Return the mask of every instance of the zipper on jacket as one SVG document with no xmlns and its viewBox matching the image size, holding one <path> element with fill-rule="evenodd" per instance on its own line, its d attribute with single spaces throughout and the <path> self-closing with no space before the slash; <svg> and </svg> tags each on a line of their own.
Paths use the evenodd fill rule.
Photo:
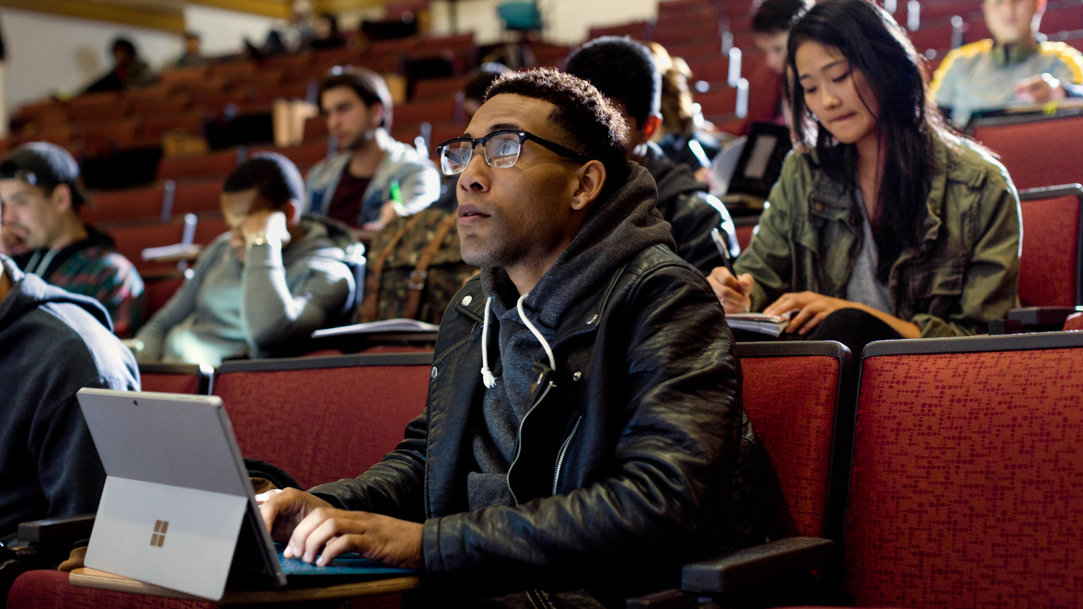
<svg viewBox="0 0 1083 609">
<path fill-rule="evenodd" d="M 570 443 L 577 431 L 582 419 L 582 415 L 579 415 L 571 431 L 562 444 L 558 454 L 554 476 L 552 490 L 553 495 L 557 494 L 558 485 L 560 477 L 560 473 L 563 461 Z"/>
<path fill-rule="evenodd" d="M 544 399 L 555 384 L 550 380 L 546 385 L 520 422 L 517 432 L 516 453 L 506 475 L 506 484 L 513 501 L 513 505 L 518 505 L 518 501 L 510 482 L 510 475 L 521 454 L 522 429 L 527 419 L 535 409 Z"/>
</svg>

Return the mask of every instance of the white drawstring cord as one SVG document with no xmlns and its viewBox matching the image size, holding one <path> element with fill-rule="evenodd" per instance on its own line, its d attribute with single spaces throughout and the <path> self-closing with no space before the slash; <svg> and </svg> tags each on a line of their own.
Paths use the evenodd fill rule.
<svg viewBox="0 0 1083 609">
<path fill-rule="evenodd" d="M 492 388 L 495 384 L 495 378 L 490 369 L 488 363 L 488 340 L 490 312 L 493 296 L 489 295 L 486 299 L 486 304 L 484 312 L 482 343 L 482 362 L 481 375 L 483 380 L 483 384 L 487 389 Z"/>
<path fill-rule="evenodd" d="M 524 323 L 533 334 L 542 346 L 545 351 L 549 361 L 551 370 L 555 371 L 556 365 L 554 356 L 550 346 L 542 335 L 524 313 L 523 304 L 529 293 L 521 295 L 518 300 L 516 306 L 520 317 Z"/>
</svg>

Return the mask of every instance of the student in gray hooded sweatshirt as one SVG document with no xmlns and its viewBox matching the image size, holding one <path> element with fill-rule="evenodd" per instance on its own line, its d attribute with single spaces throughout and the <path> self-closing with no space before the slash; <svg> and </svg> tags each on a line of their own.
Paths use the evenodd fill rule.
<svg viewBox="0 0 1083 609">
<path fill-rule="evenodd" d="M 355 242 L 346 227 L 337 222 L 299 215 L 304 186 L 297 168 L 286 158 L 270 152 L 254 156 L 234 170 L 224 183 L 221 208 L 231 232 L 218 237 L 201 255 L 192 276 L 165 305 L 137 332 L 135 350 L 139 361 L 188 362 L 218 366 L 224 359 L 248 356 L 263 357 L 302 352 L 313 330 L 348 319 L 357 286 L 348 261 Z"/>
<path fill-rule="evenodd" d="M 139 375 L 133 356 L 112 332 L 112 324 L 103 306 L 93 299 L 49 285 L 35 275 L 22 273 L 9 257 L 0 255 L 0 397 L 0 515 L 0 542 L 13 542 L 18 523 L 30 520 L 95 512 L 106 476 L 76 400 L 76 392 L 83 387 L 139 390 Z"/>
<path fill-rule="evenodd" d="M 680 565 L 722 542 L 734 547 L 750 542 L 755 529 L 736 515 L 748 506 L 740 489 L 755 480 L 738 457 L 754 438 L 740 402 L 740 374 L 725 318 L 703 275 L 675 254 L 670 230 L 655 208 L 656 186 L 645 169 L 625 161 L 623 119 L 591 85 L 573 76 L 545 69 L 506 75 L 496 82 L 462 136 L 440 146 L 443 172 L 458 175 L 458 232 L 464 259 L 483 268 L 480 277 L 470 280 L 444 314 L 434 355 L 427 405 L 393 453 L 359 477 L 317 486 L 307 494 L 292 488 L 261 497 L 263 518 L 277 541 L 287 542 L 286 554 L 324 563 L 349 549 L 397 565 L 421 568 L 426 576 L 425 595 L 464 606 L 596 606 L 621 602 L 623 595 L 676 583 Z"/>
</svg>

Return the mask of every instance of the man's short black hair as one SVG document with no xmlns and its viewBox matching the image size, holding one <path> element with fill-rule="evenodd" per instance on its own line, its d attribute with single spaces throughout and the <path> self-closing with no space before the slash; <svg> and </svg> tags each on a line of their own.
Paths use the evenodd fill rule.
<svg viewBox="0 0 1083 609">
<path fill-rule="evenodd" d="M 788 32 L 792 24 L 814 4 L 813 0 L 762 0 L 755 8 L 751 21 L 751 29 L 757 33 L 768 34 Z"/>
<path fill-rule="evenodd" d="M 571 53 L 566 62 L 565 71 L 590 82 L 605 95 L 622 106 L 635 122 L 637 128 L 641 128 L 649 117 L 660 112 L 661 76 L 648 47 L 627 37 L 605 36 L 589 41 Z"/>
<path fill-rule="evenodd" d="M 373 71 L 366 68 L 353 66 L 335 66 L 321 82 L 318 96 L 322 100 L 323 93 L 328 90 L 339 87 L 347 87 L 354 91 L 368 108 L 376 104 L 382 105 L 383 110 L 383 119 L 380 126 L 389 129 L 392 123 L 392 115 L 393 101 L 389 90 L 383 78 Z"/>
<path fill-rule="evenodd" d="M 302 177 L 298 169 L 289 159 L 278 153 L 266 152 L 254 155 L 231 172 L 223 183 L 223 193 L 235 193 L 255 188 L 258 194 L 270 202 L 278 210 L 291 200 L 300 205 L 304 197 L 304 185 Z"/>
<path fill-rule="evenodd" d="M 112 42 L 110 48 L 113 53 L 119 48 L 125 50 L 131 57 L 136 57 L 138 53 L 134 44 L 130 39 L 122 36 L 117 36 Z"/>
<path fill-rule="evenodd" d="M 521 72 L 516 72 L 503 75 L 488 89 L 486 100 L 501 94 L 519 95 L 548 102 L 555 107 L 547 119 L 565 134 L 567 146 L 604 165 L 607 177 L 600 199 L 604 200 L 626 181 L 629 172 L 625 152 L 625 145 L 627 138 L 627 126 L 620 112 L 589 82 L 551 68 L 539 68 Z"/>
</svg>

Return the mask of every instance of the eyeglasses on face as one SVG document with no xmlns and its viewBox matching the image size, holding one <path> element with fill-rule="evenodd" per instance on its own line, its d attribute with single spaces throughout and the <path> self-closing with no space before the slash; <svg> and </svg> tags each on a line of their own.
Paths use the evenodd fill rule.
<svg viewBox="0 0 1083 609">
<path fill-rule="evenodd" d="M 498 130 L 479 138 L 459 137 L 442 143 L 437 148 L 442 173 L 448 176 L 459 174 L 467 167 L 478 144 L 482 145 L 484 159 L 491 168 L 510 168 L 517 162 L 524 141 L 531 140 L 564 157 L 583 163 L 591 159 L 567 147 L 522 130 Z"/>
</svg>

